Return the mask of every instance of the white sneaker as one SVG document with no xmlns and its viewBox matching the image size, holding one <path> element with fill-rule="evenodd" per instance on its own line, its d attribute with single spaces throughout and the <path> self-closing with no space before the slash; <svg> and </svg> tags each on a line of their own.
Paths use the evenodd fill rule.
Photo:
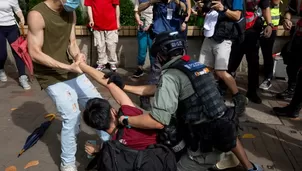
<svg viewBox="0 0 302 171">
<path fill-rule="evenodd" d="M 65 166 L 61 164 L 60 169 L 62 171 L 77 171 L 77 169 L 75 165 L 67 165 Z"/>
<path fill-rule="evenodd" d="M 265 90 L 269 90 L 269 89 L 272 85 L 271 80 L 269 79 L 265 79 L 262 83 L 259 88 Z"/>
<path fill-rule="evenodd" d="M 23 75 L 19 77 L 19 82 L 21 86 L 22 86 L 24 90 L 28 90 L 32 88 L 31 87 L 28 82 L 28 77 L 25 75 Z"/>
<path fill-rule="evenodd" d="M 104 65 L 98 64 L 96 68 L 96 70 L 101 71 L 102 71 L 107 67 Z"/>
<path fill-rule="evenodd" d="M 110 67 L 110 68 L 113 72 L 117 70 L 117 68 L 115 64 L 111 64 Z"/>
<path fill-rule="evenodd" d="M 221 158 L 221 160 L 214 166 L 214 170 L 222 170 L 236 167 L 237 166 L 241 163 L 240 162 L 237 158 L 232 152 L 227 152 L 229 153 L 225 153 L 223 158 Z"/>
<path fill-rule="evenodd" d="M 7 81 L 7 77 L 4 70 L 2 68 L 0 71 L 0 81 L 5 82 Z"/>
</svg>

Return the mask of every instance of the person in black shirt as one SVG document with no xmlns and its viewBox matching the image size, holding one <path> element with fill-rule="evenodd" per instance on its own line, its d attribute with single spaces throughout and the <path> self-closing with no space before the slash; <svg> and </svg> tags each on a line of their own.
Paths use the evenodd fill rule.
<svg viewBox="0 0 302 171">
<path fill-rule="evenodd" d="M 301 53 L 302 37 L 302 20 L 301 16 L 302 12 L 302 4 L 299 5 L 298 0 L 291 0 L 288 5 L 287 11 L 285 14 L 283 23 L 284 29 L 291 30 L 293 25 L 292 20 L 292 15 L 297 15 L 301 17 L 296 24 L 294 31 L 294 35 L 291 42 L 289 46 L 290 51 L 289 55 L 287 64 L 288 64 L 287 68 L 288 80 L 288 88 L 284 92 L 277 94 L 277 98 L 292 98 L 292 99 L 289 105 L 285 107 L 274 107 L 273 110 L 276 115 L 289 117 L 294 118 L 299 117 L 299 113 L 302 107 L 302 57 Z"/>
<path fill-rule="evenodd" d="M 262 103 L 262 101 L 257 94 L 257 90 L 259 86 L 259 56 L 258 54 L 259 50 L 259 46 L 258 42 L 263 26 L 262 16 L 263 16 L 267 24 L 263 31 L 263 36 L 267 38 L 271 36 L 273 25 L 271 21 L 270 4 L 269 0 L 254 0 L 250 1 L 245 2 L 246 11 L 245 15 L 246 23 L 245 40 L 241 43 L 233 43 L 232 50 L 229 63 L 229 67 L 228 73 L 235 73 L 241 62 L 244 54 L 246 54 L 246 58 L 248 63 L 248 90 L 246 95 L 250 101 L 258 104 Z"/>
</svg>

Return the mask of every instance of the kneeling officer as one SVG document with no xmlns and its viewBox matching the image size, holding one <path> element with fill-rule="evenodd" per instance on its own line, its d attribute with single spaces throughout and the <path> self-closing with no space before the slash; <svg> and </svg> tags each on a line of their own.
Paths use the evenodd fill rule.
<svg viewBox="0 0 302 171">
<path fill-rule="evenodd" d="M 209 163 L 215 164 L 219 155 L 214 156 L 211 161 L 203 160 L 206 158 L 204 153 L 211 154 L 215 153 L 215 149 L 225 152 L 231 151 L 236 155 L 243 166 L 248 170 L 263 170 L 257 165 L 250 163 L 240 142 L 237 137 L 238 119 L 235 115 L 233 109 L 226 106 L 217 88 L 213 74 L 201 63 L 190 60 L 189 56 L 185 55 L 185 41 L 178 32 L 162 32 L 154 40 L 151 50 L 151 55 L 156 57 L 162 68 L 162 73 L 158 86 L 152 85 L 136 86 L 124 85 L 120 77 L 114 73 L 108 74 L 109 82 L 113 82 L 126 91 L 142 96 L 147 96 L 154 95 L 154 100 L 150 113 L 131 117 L 120 117 L 119 122 L 129 127 L 145 129 L 161 129 L 158 137 L 160 142 L 168 146 L 173 149 L 177 156 L 181 156 L 178 165 L 178 170 L 206 170 L 205 166 Z"/>
</svg>

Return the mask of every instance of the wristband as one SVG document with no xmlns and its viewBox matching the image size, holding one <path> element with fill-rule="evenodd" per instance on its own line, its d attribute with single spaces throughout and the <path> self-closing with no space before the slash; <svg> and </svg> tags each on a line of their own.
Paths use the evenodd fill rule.
<svg viewBox="0 0 302 171">
<path fill-rule="evenodd" d="M 274 24 L 272 23 L 268 23 L 268 27 L 269 26 L 272 28 L 274 28 Z"/>
<path fill-rule="evenodd" d="M 132 128 L 131 127 L 129 124 L 128 119 L 129 117 L 128 116 L 124 116 L 124 119 L 122 121 L 124 126 L 128 128 Z"/>
</svg>

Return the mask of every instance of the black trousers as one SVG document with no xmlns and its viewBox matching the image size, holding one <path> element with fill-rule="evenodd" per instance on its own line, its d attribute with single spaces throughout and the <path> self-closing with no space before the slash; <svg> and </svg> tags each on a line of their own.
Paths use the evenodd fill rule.
<svg viewBox="0 0 302 171">
<path fill-rule="evenodd" d="M 19 30 L 16 24 L 11 26 L 0 26 L 0 69 L 4 69 L 4 66 L 8 56 L 7 51 L 7 42 L 6 42 L 7 40 L 10 44 L 17 40 L 19 36 Z M 15 59 L 16 65 L 18 69 L 19 75 L 20 76 L 25 75 L 25 64 L 23 61 L 13 49 L 12 48 L 12 53 Z"/>
<path fill-rule="evenodd" d="M 294 95 L 290 103 L 290 107 L 297 110 L 301 110 L 302 106 L 302 64 L 301 67 L 297 75 L 297 84 L 296 86 Z"/>
<path fill-rule="evenodd" d="M 274 44 L 276 37 L 276 30 L 273 30 L 271 35 L 272 36 L 268 38 L 262 37 L 264 36 L 260 37 L 260 45 L 263 56 L 264 64 L 264 75 L 265 79 L 272 79 L 273 77 L 273 73 L 274 61 L 272 57 L 272 53 Z"/>
<path fill-rule="evenodd" d="M 256 92 L 259 86 L 259 54 L 258 56 L 259 45 L 258 41 L 260 36 L 260 32 L 256 31 L 253 29 L 247 29 L 245 33 L 245 38 L 244 42 L 240 44 L 235 42 L 232 46 L 231 54 L 230 56 L 228 72 L 231 73 L 236 71 L 240 64 L 245 53 L 247 61 L 248 65 L 248 92 Z"/>
<path fill-rule="evenodd" d="M 294 87 L 296 84 L 297 78 L 297 74 L 302 64 L 302 38 L 298 37 L 297 37 L 292 41 L 291 48 L 291 54 L 290 52 L 287 61 L 287 66 L 286 70 L 288 77 L 288 86 L 290 87 Z"/>
</svg>

